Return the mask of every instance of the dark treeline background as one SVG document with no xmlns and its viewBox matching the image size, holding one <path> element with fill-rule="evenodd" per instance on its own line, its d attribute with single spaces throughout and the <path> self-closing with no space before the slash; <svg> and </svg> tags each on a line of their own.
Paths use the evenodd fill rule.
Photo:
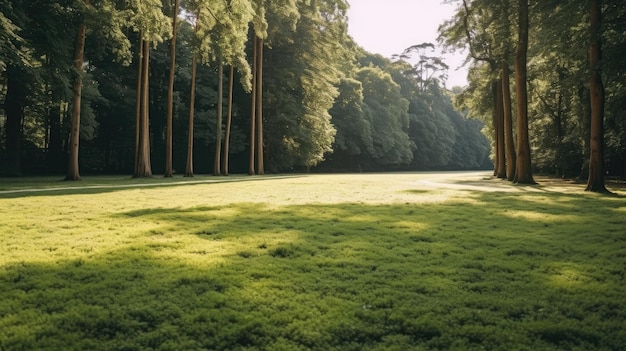
<svg viewBox="0 0 626 351">
<path fill-rule="evenodd" d="M 229 173 L 245 173 L 254 168 L 256 140 L 251 143 L 253 112 L 262 119 L 253 128 L 263 127 L 261 155 L 266 172 L 309 171 L 458 170 L 491 168 L 495 145 L 492 111 L 495 104 L 488 87 L 495 73 L 479 60 L 467 59 L 471 67 L 468 88 L 444 89 L 447 67 L 437 56 L 431 43 L 415 45 L 392 60 L 361 50 L 347 34 L 346 1 L 337 0 L 285 0 L 268 2 L 260 0 L 187 1 L 161 0 L 124 1 L 108 0 L 0 0 L 0 99 L 0 174 L 5 175 L 66 173 L 71 149 L 72 113 L 78 77 L 81 82 L 79 165 L 82 173 L 137 174 L 137 128 L 142 88 L 138 85 L 142 48 L 149 47 L 147 102 L 148 106 L 150 167 L 155 174 L 167 173 L 166 158 L 168 145 L 167 110 L 174 14 L 178 12 L 172 104 L 172 165 L 174 172 L 182 175 L 191 163 L 195 173 L 215 173 L 217 156 L 224 158 L 224 134 L 228 133 Z M 536 5 L 531 8 L 535 15 L 531 35 L 529 74 L 531 143 L 535 169 L 569 176 L 581 174 L 588 155 L 588 115 L 587 12 L 573 15 L 575 9 Z M 624 176 L 626 125 L 623 115 L 626 94 L 624 68 L 624 17 L 624 7 L 607 4 L 604 9 L 610 16 L 605 27 L 603 75 L 606 79 L 606 158 L 609 174 Z M 500 14 L 486 12 L 490 1 L 459 2 L 459 15 L 441 27 L 442 42 L 451 47 L 465 47 L 463 25 L 473 24 L 472 33 L 480 40 L 489 37 L 499 44 L 515 39 L 492 20 Z M 464 5 L 484 6 L 481 17 L 468 22 L 463 15 Z M 84 55 L 80 71 L 76 67 L 81 25 L 86 27 Z M 192 83 L 196 83 L 193 116 L 192 151 L 188 145 Z M 234 67 L 232 109 L 228 108 L 229 67 Z M 232 125 L 228 126 L 226 110 L 232 110 Z M 198 59 L 197 74 L 193 74 L 194 55 Z M 253 106 L 253 97 L 263 102 Z M 572 30 L 572 35 L 556 36 Z"/>
</svg>

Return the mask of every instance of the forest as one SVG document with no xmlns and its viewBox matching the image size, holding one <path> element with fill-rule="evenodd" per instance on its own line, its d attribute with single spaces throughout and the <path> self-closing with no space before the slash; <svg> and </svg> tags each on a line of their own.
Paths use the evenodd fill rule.
<svg viewBox="0 0 626 351">
<path fill-rule="evenodd" d="M 625 62 L 622 53 L 626 51 L 626 10 L 618 0 L 562 3 L 558 1 L 456 0 L 457 13 L 440 26 L 439 45 L 447 50 L 464 50 L 470 70 L 466 87 L 446 87 L 447 66 L 436 53 L 434 43 L 417 43 L 390 59 L 362 50 L 347 33 L 349 1 L 339 0 L 0 0 L 0 175 L 5 176 L 40 174 L 66 174 L 66 180 L 80 180 L 80 173 L 131 174 L 135 177 L 241 173 L 256 174 L 301 171 L 366 171 L 494 169 L 495 176 L 521 183 L 533 183 L 533 172 L 588 179 L 588 190 L 604 191 L 604 178 L 626 176 Z"/>
</svg>

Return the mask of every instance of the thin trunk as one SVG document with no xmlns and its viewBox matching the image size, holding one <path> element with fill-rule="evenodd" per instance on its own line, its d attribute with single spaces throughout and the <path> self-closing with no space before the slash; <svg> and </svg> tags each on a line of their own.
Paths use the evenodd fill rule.
<svg viewBox="0 0 626 351">
<path fill-rule="evenodd" d="M 194 177 L 193 166 L 193 156 L 194 134 L 194 124 L 195 102 L 195 87 L 196 83 L 197 61 L 197 49 L 194 49 L 192 60 L 191 90 L 189 113 L 188 130 L 187 158 L 186 168 L 184 176 L 187 177 Z M 196 21 L 195 31 L 197 34 L 199 27 L 199 19 L 200 11 L 198 10 Z"/>
<path fill-rule="evenodd" d="M 86 32 L 86 25 L 83 21 L 79 26 L 74 58 L 74 65 L 76 77 L 73 84 L 72 112 L 69 153 L 69 157 L 67 174 L 64 180 L 71 180 L 73 181 L 80 180 L 78 156 L 79 155 L 80 126 L 82 87 L 82 69 L 84 56 L 84 52 Z M 84 1 L 88 6 L 89 2 L 86 0 Z"/>
<path fill-rule="evenodd" d="M 221 176 L 221 154 L 222 132 L 222 126 L 223 104 L 223 66 L 221 62 L 218 66 L 218 85 L 217 110 L 216 133 L 216 145 L 215 149 L 214 172 L 215 176 Z"/>
<path fill-rule="evenodd" d="M 527 83 L 527 57 L 528 43 L 529 21 L 529 9 L 528 0 L 518 0 L 519 31 L 517 48 L 515 60 L 515 75 L 517 99 L 517 151 L 515 183 L 524 184 L 535 184 L 532 173 L 530 145 L 528 125 L 528 106 Z"/>
<path fill-rule="evenodd" d="M 257 38 L 258 37 L 254 36 L 253 43 L 253 62 L 252 73 L 253 75 L 252 80 L 251 103 L 251 111 L 250 134 L 250 145 L 249 168 L 249 175 L 255 175 L 255 162 L 256 130 L 256 120 L 257 78 L 257 58 L 258 54 L 257 49 Z"/>
<path fill-rule="evenodd" d="M 256 149 L 257 153 L 257 174 L 261 175 L 265 173 L 264 168 L 264 158 L 263 135 L 263 117 L 262 110 L 263 106 L 262 99 L 263 77 L 263 48 L 264 42 L 262 38 L 258 38 L 257 67 L 257 72 L 258 76 L 257 81 L 257 96 L 256 100 L 257 104 L 256 112 L 257 138 L 257 145 Z"/>
<path fill-rule="evenodd" d="M 134 176 L 135 178 L 140 177 L 152 177 L 150 158 L 149 118 L 149 46 L 150 44 L 148 40 L 144 40 L 143 43 L 144 48 L 143 49 L 141 95 L 140 127 L 139 130 L 139 145 L 137 165 L 136 167 L 137 171 Z"/>
<path fill-rule="evenodd" d="M 591 0 L 591 23 L 590 66 L 591 70 L 590 81 L 591 125 L 589 174 L 586 191 L 599 192 L 608 192 L 605 186 L 604 143 L 604 117 L 605 95 L 600 66 L 601 58 L 601 0 Z"/>
<path fill-rule="evenodd" d="M 516 162 L 515 148 L 514 144 L 513 131 L 512 110 L 509 75 L 510 75 L 508 63 L 504 60 L 502 64 L 502 77 L 501 75 L 502 88 L 504 121 L 505 154 L 506 160 L 506 170 L 507 180 L 513 181 L 515 176 Z"/>
<path fill-rule="evenodd" d="M 234 71 L 234 67 L 231 65 L 229 69 L 229 79 L 228 94 L 227 117 L 225 130 L 224 145 L 223 156 L 222 160 L 223 162 L 222 171 L 223 175 L 228 176 L 229 174 L 229 146 L 231 129 L 232 119 L 233 95 L 233 85 Z"/>
<path fill-rule="evenodd" d="M 187 149 L 187 161 L 186 166 L 185 177 L 194 177 L 193 168 L 193 155 L 194 133 L 194 123 L 195 101 L 195 86 L 197 66 L 197 53 L 194 52 L 192 60 L 191 92 L 190 104 L 189 111 L 188 140 Z"/>
<path fill-rule="evenodd" d="M 138 63 L 138 74 L 136 90 L 136 119 L 135 124 L 136 128 L 135 133 L 135 148 L 134 165 L 134 169 L 133 174 L 137 174 L 139 170 L 138 171 L 139 159 L 139 142 L 141 122 L 141 114 L 142 88 L 143 66 L 143 55 L 144 41 L 142 35 L 144 34 L 140 32 Z"/>
<path fill-rule="evenodd" d="M 506 179 L 506 164 L 505 149 L 504 126 L 504 110 L 503 103 L 502 80 L 497 80 L 493 82 L 493 93 L 495 100 L 495 107 L 494 111 L 496 140 L 496 178 Z"/>
<path fill-rule="evenodd" d="M 172 17 L 172 35 L 170 51 L 170 70 L 167 101 L 166 124 L 166 160 L 164 176 L 167 177 L 173 177 L 173 100 L 173 96 L 175 73 L 176 45 L 177 33 L 177 21 L 179 1 L 175 0 L 174 3 L 174 7 Z"/>
</svg>

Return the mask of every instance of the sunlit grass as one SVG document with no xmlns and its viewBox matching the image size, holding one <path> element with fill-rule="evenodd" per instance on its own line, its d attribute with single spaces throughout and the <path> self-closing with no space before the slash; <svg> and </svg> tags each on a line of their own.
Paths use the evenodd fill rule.
<svg viewBox="0 0 626 351">
<path fill-rule="evenodd" d="M 97 188 L 17 192 L 23 185 L 6 186 L 0 200 L 0 349 L 187 350 L 398 350 L 421 349 L 595 349 L 620 350 L 626 343 L 626 282 L 625 195 L 611 197 L 586 194 L 577 186 L 516 187 L 478 173 L 452 174 L 416 174 L 312 175 L 277 177 L 204 178 L 193 184 L 182 178 L 149 184 L 127 179 L 107 180 Z M 58 187 L 58 183 L 40 183 L 42 189 Z"/>
</svg>

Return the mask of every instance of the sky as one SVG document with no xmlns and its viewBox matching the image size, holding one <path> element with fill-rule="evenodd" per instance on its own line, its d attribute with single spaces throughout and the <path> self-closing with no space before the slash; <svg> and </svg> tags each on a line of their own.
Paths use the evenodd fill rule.
<svg viewBox="0 0 626 351">
<path fill-rule="evenodd" d="M 454 5 L 442 4 L 442 0 L 348 0 L 350 7 L 348 14 L 348 32 L 360 46 L 373 53 L 378 53 L 389 58 L 395 54 L 400 54 L 408 47 L 426 42 L 437 43 L 436 39 L 438 35 L 437 30 L 440 24 L 452 17 L 455 9 Z M 440 54 L 450 68 L 448 75 L 447 87 L 460 86 L 466 86 L 467 67 L 460 68 L 467 53 L 459 52 L 454 54 Z M 440 49 L 437 49 L 436 55 L 441 53 Z"/>
</svg>

